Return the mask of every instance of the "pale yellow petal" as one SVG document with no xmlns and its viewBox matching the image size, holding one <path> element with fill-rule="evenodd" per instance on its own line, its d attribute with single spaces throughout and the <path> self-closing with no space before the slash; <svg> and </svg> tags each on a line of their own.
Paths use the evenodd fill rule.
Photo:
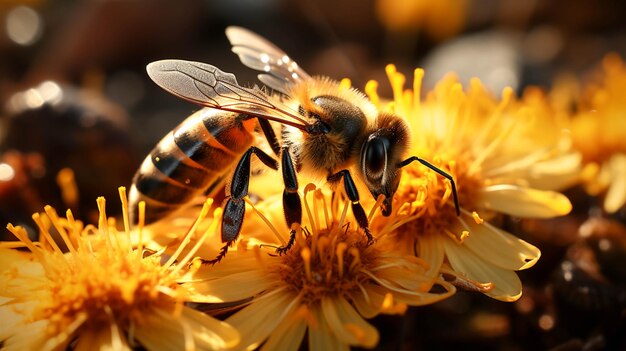
<svg viewBox="0 0 626 351">
<path fill-rule="evenodd" d="M 144 347 L 148 350 L 170 351 L 185 350 L 185 331 L 181 319 L 176 318 L 166 311 L 155 310 L 147 311 L 142 316 L 141 323 L 136 323 L 134 331 L 134 338 Z"/>
<path fill-rule="evenodd" d="M 580 176 L 582 155 L 573 152 L 541 162 L 534 164 L 530 167 L 528 179 L 529 183 L 532 187 L 544 190 L 559 190 L 564 189 L 572 185 L 578 181 Z"/>
<path fill-rule="evenodd" d="M 614 213 L 626 204 L 626 154 L 618 154 L 611 157 L 609 164 L 609 171 L 611 175 L 611 182 L 607 191 L 604 203 L 604 209 L 609 213 Z"/>
<path fill-rule="evenodd" d="M 20 313 L 20 308 L 22 304 L 7 304 L 9 305 L 0 306 L 0 319 L 2 322 L 0 325 L 0 340 L 3 340 L 7 338 L 11 335 L 20 331 L 19 326 L 29 314 Z"/>
<path fill-rule="evenodd" d="M 502 268 L 512 270 L 520 270 L 530 268 L 539 260 L 541 253 L 538 248 L 520 239 L 485 222 L 478 224 L 472 221 L 468 223 L 470 234 L 464 239 L 463 244 L 476 254 L 485 260 Z"/>
<path fill-rule="evenodd" d="M 219 350 L 236 346 L 240 340 L 240 335 L 237 329 L 227 323 L 190 308 L 184 306 L 182 313 L 182 317 L 188 321 L 196 344 L 203 349 L 212 349 Z"/>
<path fill-rule="evenodd" d="M 514 271 L 501 268 L 490 263 L 484 260 L 467 248 L 451 239 L 443 241 L 447 257 L 453 269 L 471 279 L 483 283 L 492 283 L 494 286 L 492 290 L 485 294 L 497 300 L 506 301 L 515 301 L 522 295 L 522 285 L 517 275 Z"/>
<path fill-rule="evenodd" d="M 194 278 L 197 280 L 213 279 L 230 276 L 230 275 L 254 270 L 254 271 L 259 270 L 259 263 L 256 257 L 247 253 L 233 252 L 229 252 L 225 259 L 222 260 L 219 264 L 214 266 L 206 265 L 201 266 L 197 273 L 194 274 Z"/>
<path fill-rule="evenodd" d="M 380 261 L 380 267 L 372 267 L 371 272 L 377 276 L 377 278 L 399 288 L 412 291 L 429 291 L 433 282 L 433 278 L 424 275 L 425 268 L 422 260 L 412 255 L 401 258 L 400 260 L 397 256 L 393 256 Z"/>
<path fill-rule="evenodd" d="M 368 348 L 374 347 L 378 343 L 379 337 L 378 331 L 363 319 L 343 297 L 339 296 L 333 298 L 329 297 L 322 298 L 322 309 L 323 315 L 332 331 L 341 342 L 355 346 L 360 346 Z"/>
<path fill-rule="evenodd" d="M 309 350 L 314 351 L 349 351 L 350 349 L 348 344 L 341 341 L 336 334 L 332 332 L 320 308 L 315 308 L 311 311 L 316 321 L 315 325 L 309 326 L 309 335 L 308 340 Z"/>
<path fill-rule="evenodd" d="M 292 315 L 285 319 L 270 336 L 268 340 L 263 344 L 262 351 L 281 350 L 287 351 L 292 350 L 297 351 L 302 343 L 307 327 L 306 321 L 302 318 L 297 318 Z"/>
<path fill-rule="evenodd" d="M 195 302 L 216 303 L 237 301 L 255 296 L 271 287 L 275 282 L 267 276 L 256 270 L 246 271 L 247 272 L 236 273 L 216 279 L 205 281 L 200 281 L 189 283 L 185 283 L 183 286 L 195 295 L 190 300 Z"/>
<path fill-rule="evenodd" d="M 205 350 L 222 350 L 236 345 L 238 341 L 238 334 L 236 330 L 227 324 L 201 313 L 185 307 L 180 316 L 176 317 L 170 312 L 163 310 L 154 310 L 150 313 L 146 313 L 135 327 L 133 337 L 148 350 L 184 350 L 189 347 Z"/>
<path fill-rule="evenodd" d="M 115 333 L 116 337 L 110 328 L 102 328 L 96 329 L 90 328 L 85 330 L 81 331 L 74 350 L 77 351 L 85 351 L 98 350 L 103 351 L 130 350 L 129 346 L 121 333 Z"/>
<path fill-rule="evenodd" d="M 46 319 L 38 321 L 20 326 L 19 331 L 13 334 L 3 341 L 3 350 L 11 351 L 14 350 L 16 351 L 29 350 L 43 350 L 45 344 L 49 338 L 47 331 L 49 323 Z"/>
<path fill-rule="evenodd" d="M 385 300 L 385 294 L 371 288 L 371 286 L 367 286 L 362 293 L 356 294 L 352 294 L 352 302 L 359 313 L 361 315 L 366 318 L 372 318 L 381 313 L 381 309 Z"/>
<path fill-rule="evenodd" d="M 393 302 L 406 304 L 412 306 L 420 306 L 432 304 L 443 300 L 453 295 L 457 291 L 454 287 L 439 281 L 435 281 L 435 285 L 439 285 L 443 287 L 444 291 L 440 293 L 420 292 L 407 292 L 395 291 L 391 294 L 393 298 Z M 386 294 L 392 292 L 385 288 L 380 286 L 368 286 L 368 292 L 372 291 L 384 296 Z M 389 313 L 390 311 L 385 310 L 384 313 Z M 397 313 L 397 311 L 393 311 L 393 313 Z M 392 306 L 387 306 L 388 308 Z"/>
<path fill-rule="evenodd" d="M 250 304 L 227 319 L 226 322 L 234 326 L 240 332 L 241 338 L 239 349 L 249 348 L 256 348 L 273 333 L 286 316 L 293 313 L 298 304 L 296 296 L 288 292 L 281 291 L 269 297 L 258 298 Z"/>
<path fill-rule="evenodd" d="M 518 217 L 527 218 L 551 218 L 568 214 L 571 210 L 572 206 L 567 197 L 557 192 L 538 190 L 514 185 L 504 184 L 499 184 L 486 187 L 481 190 L 483 203 L 486 208 Z"/>
<path fill-rule="evenodd" d="M 431 233 L 418 236 L 418 256 L 424 260 L 429 264 L 428 270 L 424 274 L 426 277 L 433 278 L 437 276 L 444 259 L 444 252 L 442 243 L 439 235 Z"/>
</svg>

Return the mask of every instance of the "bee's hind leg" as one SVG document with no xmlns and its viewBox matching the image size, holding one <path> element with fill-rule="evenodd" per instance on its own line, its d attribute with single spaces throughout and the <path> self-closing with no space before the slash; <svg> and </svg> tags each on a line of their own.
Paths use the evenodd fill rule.
<svg viewBox="0 0 626 351">
<path fill-rule="evenodd" d="M 223 211 L 221 231 L 221 240 L 225 244 L 216 258 L 212 260 L 203 260 L 202 262 L 206 264 L 214 264 L 220 261 L 226 254 L 230 246 L 234 244 L 240 233 L 245 213 L 245 202 L 244 198 L 248 195 L 248 188 L 250 179 L 251 159 L 253 153 L 267 166 L 276 170 L 278 169 L 278 163 L 273 158 L 257 147 L 252 146 L 243 154 L 236 167 L 229 186 L 227 189 L 227 200 Z"/>
<path fill-rule="evenodd" d="M 352 211 L 359 226 L 363 229 L 367 239 L 367 244 L 369 245 L 373 244 L 375 240 L 369 229 L 369 223 L 365 212 L 359 201 L 359 194 L 353 179 L 348 170 L 344 169 L 332 175 L 328 176 L 327 180 L 332 183 L 337 182 L 343 177 L 346 194 L 351 202 Z"/>
<path fill-rule="evenodd" d="M 289 152 L 288 147 L 284 146 L 281 153 L 281 165 L 284 184 L 285 188 L 283 192 L 283 208 L 286 222 L 290 229 L 290 235 L 287 244 L 278 248 L 276 253 L 281 255 L 285 253 L 291 248 L 295 241 L 296 235 L 296 231 L 293 225 L 301 223 L 302 215 L 302 210 L 301 201 L 298 192 L 298 183 L 293 161 Z"/>
</svg>

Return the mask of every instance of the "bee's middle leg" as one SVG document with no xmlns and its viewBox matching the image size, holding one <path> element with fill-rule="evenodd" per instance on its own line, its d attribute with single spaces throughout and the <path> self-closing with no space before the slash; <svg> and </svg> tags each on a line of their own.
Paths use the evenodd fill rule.
<svg viewBox="0 0 626 351">
<path fill-rule="evenodd" d="M 239 161 L 233 174 L 231 182 L 228 188 L 226 205 L 225 203 L 222 219 L 221 240 L 225 244 L 216 258 L 212 260 L 203 260 L 203 264 L 214 264 L 220 261 L 226 254 L 229 248 L 237 239 L 242 226 L 245 213 L 245 202 L 244 198 L 248 195 L 248 190 L 250 178 L 251 158 L 253 153 L 267 166 L 275 170 L 279 168 L 276 160 L 257 147 L 251 146 L 244 154 Z"/>
<path fill-rule="evenodd" d="M 285 188 L 283 192 L 283 208 L 286 222 L 290 230 L 290 235 L 287 244 L 278 248 L 276 252 L 281 255 L 285 253 L 291 248 L 295 241 L 296 233 L 293 224 L 300 224 L 302 219 L 302 210 L 301 201 L 298 192 L 298 184 L 296 172 L 293 161 L 289 152 L 289 147 L 283 146 L 281 154 L 281 166 L 283 179 Z"/>
<path fill-rule="evenodd" d="M 374 242 L 374 238 L 369 229 L 369 223 L 365 212 L 359 201 L 359 194 L 353 179 L 348 170 L 344 169 L 327 177 L 327 180 L 332 183 L 337 182 L 343 177 L 346 194 L 351 202 L 352 211 L 359 226 L 363 229 L 366 236 L 368 245 L 370 245 Z"/>
</svg>

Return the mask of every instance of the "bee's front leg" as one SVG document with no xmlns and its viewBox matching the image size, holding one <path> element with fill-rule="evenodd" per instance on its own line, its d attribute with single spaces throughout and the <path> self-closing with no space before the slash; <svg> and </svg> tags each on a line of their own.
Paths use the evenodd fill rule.
<svg viewBox="0 0 626 351">
<path fill-rule="evenodd" d="M 332 183 L 337 182 L 343 177 L 346 194 L 351 202 L 352 211 L 359 226 L 363 229 L 367 239 L 367 244 L 371 245 L 375 240 L 369 229 L 369 223 L 367 217 L 363 208 L 359 201 L 359 194 L 353 179 L 348 170 L 344 169 L 332 175 L 328 176 L 327 180 Z"/>
</svg>

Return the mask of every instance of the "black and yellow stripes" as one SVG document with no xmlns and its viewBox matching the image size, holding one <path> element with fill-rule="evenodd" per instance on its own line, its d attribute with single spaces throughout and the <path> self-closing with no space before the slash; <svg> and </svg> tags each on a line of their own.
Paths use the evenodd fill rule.
<svg viewBox="0 0 626 351">
<path fill-rule="evenodd" d="M 230 171 L 240 157 L 252 144 L 254 137 L 251 133 L 257 121 L 245 115 L 212 109 L 202 109 L 190 116 L 161 140 L 144 161 L 135 175 L 130 195 L 133 212 L 136 211 L 136 204 L 140 201 L 146 201 L 146 223 L 150 223 L 162 218 L 178 209 L 209 189 L 215 188 L 222 183 L 226 173 Z"/>
</svg>

